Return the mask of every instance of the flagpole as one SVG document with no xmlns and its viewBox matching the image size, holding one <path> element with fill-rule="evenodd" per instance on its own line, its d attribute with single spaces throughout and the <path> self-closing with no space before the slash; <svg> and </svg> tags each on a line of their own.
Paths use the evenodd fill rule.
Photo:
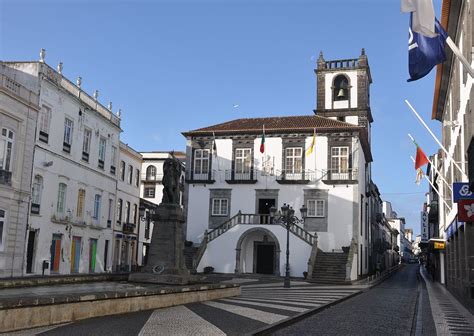
<svg viewBox="0 0 474 336">
<path fill-rule="evenodd" d="M 437 143 L 447 156 L 453 163 L 456 166 L 463 176 L 463 177 L 467 179 L 467 175 L 464 172 L 452 157 L 446 149 L 437 138 L 431 130 L 424 121 L 419 115 L 411 104 L 405 98 L 405 102 L 409 107 L 418 119 L 427 130 Z"/>
<path fill-rule="evenodd" d="M 428 161 L 433 169 L 434 169 L 443 182 L 444 182 L 451 191 L 452 193 L 452 189 L 451 187 L 448 183 L 444 178 L 443 176 L 437 169 L 431 160 L 427 156 Z M 408 133 L 409 138 L 416 144 L 416 142 L 414 138 Z"/>
<path fill-rule="evenodd" d="M 429 183 L 435 192 L 437 193 L 439 197 L 443 202 L 449 210 L 450 211 L 453 209 L 451 208 L 440 194 L 438 190 L 433 184 L 428 177 L 424 174 L 423 175 L 423 176 Z M 410 155 L 411 160 L 415 163 L 415 159 L 411 156 Z"/>
<path fill-rule="evenodd" d="M 464 66 L 464 69 L 470 74 L 471 78 L 474 78 L 474 70 L 471 66 L 467 59 L 466 59 L 453 40 L 448 36 L 446 40 L 447 45 L 448 45 L 454 54 L 461 62 Z"/>
</svg>

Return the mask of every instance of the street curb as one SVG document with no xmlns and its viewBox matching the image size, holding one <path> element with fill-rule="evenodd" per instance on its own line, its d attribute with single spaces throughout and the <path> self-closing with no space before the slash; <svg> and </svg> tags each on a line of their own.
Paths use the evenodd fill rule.
<svg viewBox="0 0 474 336">
<path fill-rule="evenodd" d="M 314 315 L 335 305 L 345 301 L 358 295 L 366 292 L 370 290 L 378 285 L 390 277 L 398 271 L 402 267 L 398 267 L 387 274 L 382 278 L 371 284 L 366 288 L 358 291 L 347 296 L 316 308 L 310 309 L 297 315 L 291 316 L 287 318 L 270 325 L 262 327 L 256 330 L 246 334 L 244 334 L 248 336 L 253 335 L 257 336 L 262 335 L 269 335 L 274 332 L 278 330 L 282 329 L 306 318 L 310 316 Z"/>
</svg>

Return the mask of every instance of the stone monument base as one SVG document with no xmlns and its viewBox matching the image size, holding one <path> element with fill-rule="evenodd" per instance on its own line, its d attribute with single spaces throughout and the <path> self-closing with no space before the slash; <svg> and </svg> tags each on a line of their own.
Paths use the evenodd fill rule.
<svg viewBox="0 0 474 336">
<path fill-rule="evenodd" d="M 142 272 L 130 274 L 129 281 L 134 282 L 141 282 L 158 284 L 179 285 L 184 285 L 199 282 L 199 278 L 190 274 L 189 270 L 186 268 L 184 260 L 184 239 L 183 224 L 185 220 L 182 210 L 179 205 L 162 203 L 157 208 L 153 216 L 154 225 L 147 263 Z"/>
</svg>

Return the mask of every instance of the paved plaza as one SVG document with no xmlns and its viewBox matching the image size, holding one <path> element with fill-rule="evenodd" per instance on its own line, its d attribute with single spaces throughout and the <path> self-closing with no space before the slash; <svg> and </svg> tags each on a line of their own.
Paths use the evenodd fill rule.
<svg viewBox="0 0 474 336">
<path fill-rule="evenodd" d="M 242 292 L 240 296 L 172 307 L 113 316 L 99 317 L 67 324 L 26 330 L 2 335 L 70 335 L 210 335 L 238 335 L 251 334 L 276 324 L 282 327 L 271 332 L 276 335 L 379 335 L 388 333 L 392 335 L 474 335 L 474 317 L 448 292 L 441 286 L 430 279 L 423 267 L 416 265 L 405 265 L 383 282 L 371 288 L 367 285 L 337 286 L 323 286 L 301 281 L 292 281 L 292 288 L 283 288 L 281 281 L 253 278 L 228 278 L 222 282 L 242 284 Z M 93 285 L 94 289 L 127 288 L 127 284 L 110 284 L 102 283 Z M 39 288 L 34 290 L 27 290 L 24 295 L 43 294 L 47 293 Z M 302 314 L 308 315 L 293 324 L 286 322 Z M 63 292 L 67 289 L 59 286 L 54 291 Z M 15 290 L 3 291 L 2 297 L 6 297 L 7 291 L 11 293 Z M 85 290 L 89 283 L 77 287 Z M 320 311 L 315 310 L 325 305 L 329 306 Z"/>
</svg>

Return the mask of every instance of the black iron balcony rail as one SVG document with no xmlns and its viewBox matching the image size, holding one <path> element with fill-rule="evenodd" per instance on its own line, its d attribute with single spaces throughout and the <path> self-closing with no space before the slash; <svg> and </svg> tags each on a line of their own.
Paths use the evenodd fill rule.
<svg viewBox="0 0 474 336">
<path fill-rule="evenodd" d="M 358 169 L 356 168 L 346 168 L 344 169 L 330 169 L 326 170 L 324 182 L 327 183 L 336 183 L 338 182 L 347 184 L 352 183 L 356 183 L 358 179 Z"/>
<path fill-rule="evenodd" d="M 232 184 L 252 184 L 257 182 L 256 173 L 253 169 L 244 172 L 242 171 L 231 169 L 233 170 L 226 170 L 225 173 L 225 179 L 227 183 Z"/>
<path fill-rule="evenodd" d="M 142 173 L 141 176 L 141 180 L 144 181 L 162 181 L 163 177 L 163 174 L 150 174 Z"/>
<path fill-rule="evenodd" d="M 186 182 L 196 184 L 200 183 L 205 184 L 210 184 L 215 182 L 215 174 L 216 174 L 215 170 L 213 170 L 206 172 L 202 172 L 186 171 Z"/>
<path fill-rule="evenodd" d="M 277 170 L 276 181 L 281 184 L 306 184 L 311 181 L 315 181 L 323 177 L 322 173 L 314 171 L 308 170 Z"/>
</svg>

